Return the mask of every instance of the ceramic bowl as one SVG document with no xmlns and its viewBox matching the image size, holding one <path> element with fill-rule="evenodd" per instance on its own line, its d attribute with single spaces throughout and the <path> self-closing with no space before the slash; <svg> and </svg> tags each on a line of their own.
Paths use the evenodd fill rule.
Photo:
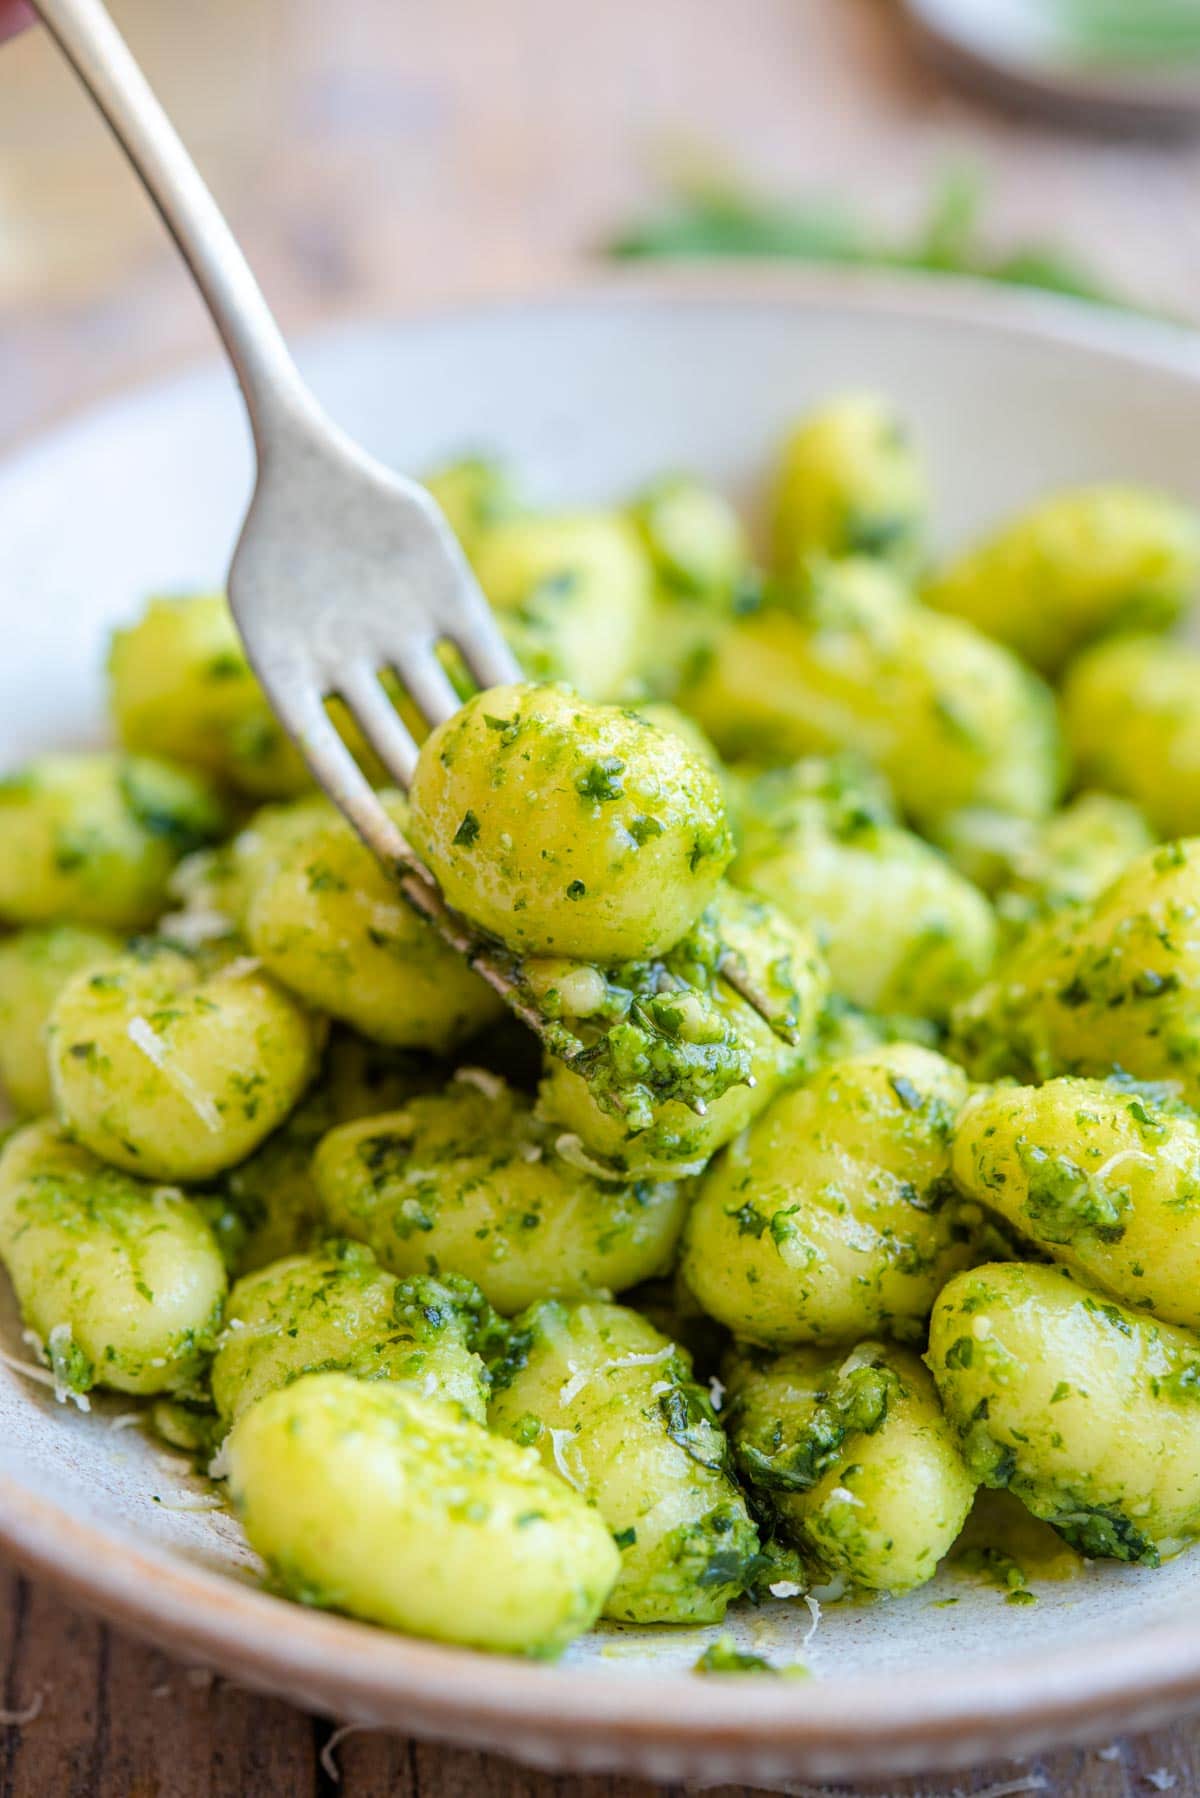
<svg viewBox="0 0 1200 1798">
<path fill-rule="evenodd" d="M 782 1603 L 735 1619 L 738 1638 L 786 1660 L 804 1653 L 812 1681 L 700 1679 L 689 1671 L 712 1631 L 604 1629 L 553 1666 L 524 1664 L 405 1639 L 268 1597 L 235 1523 L 132 1428 L 114 1428 L 129 1406 L 98 1398 L 88 1416 L 62 1407 L 22 1374 L 0 1366 L 0 1548 L 75 1599 L 181 1656 L 335 1716 L 494 1749 L 554 1770 L 619 1770 L 659 1781 L 778 1783 L 799 1779 L 868 1777 L 963 1764 L 1157 1724 L 1200 1699 L 1200 1552 L 1156 1572 L 1097 1565 L 1072 1582 L 1037 1585 L 1037 1604 L 1010 1607 L 999 1592 L 950 1575 L 907 1599 L 826 1610 L 814 1637 L 805 1605 Z M 339 420 L 383 458 L 412 471 L 467 448 L 504 450 L 547 502 L 605 499 L 666 468 L 686 467 L 749 496 L 785 424 L 815 400 L 845 387 L 883 390 L 911 420 L 930 460 L 941 540 L 953 542 L 1049 486 L 1115 476 L 1164 484 L 1200 503 L 1200 349 L 1189 335 L 1059 303 L 931 283 L 742 274 L 656 282 L 339 330 L 309 342 L 300 360 Z M 214 366 L 124 397 L 45 437 L 0 467 L 0 767 L 46 745 L 92 739 L 102 732 L 105 633 L 148 593 L 220 582 L 251 478 L 247 437 L 228 373 Z M 0 1343 L 11 1357 L 27 1356 L 7 1293 L 0 1302 Z"/>
</svg>

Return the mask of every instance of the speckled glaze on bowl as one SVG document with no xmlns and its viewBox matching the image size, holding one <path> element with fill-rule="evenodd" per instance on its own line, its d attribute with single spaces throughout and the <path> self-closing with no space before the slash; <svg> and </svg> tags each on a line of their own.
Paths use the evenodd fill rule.
<svg viewBox="0 0 1200 1798">
<path fill-rule="evenodd" d="M 1095 1566 L 1077 1581 L 1039 1586 L 1037 1605 L 1009 1607 L 998 1592 L 950 1577 L 904 1600 L 828 1610 L 803 1654 L 817 1676 L 812 1682 L 700 1680 L 688 1671 L 712 1631 L 603 1630 L 549 1668 L 407 1640 L 280 1602 L 256 1589 L 257 1569 L 235 1523 L 132 1428 L 112 1428 L 129 1407 L 99 1398 L 88 1415 L 57 1406 L 42 1386 L 0 1366 L 0 1544 L 9 1555 L 109 1618 L 228 1676 L 344 1718 L 485 1747 L 558 1771 L 619 1770 L 662 1781 L 759 1783 L 878 1776 L 963 1765 L 1157 1724 L 1200 1702 L 1200 1551 L 1159 1572 Z M 1049 485 L 1114 476 L 1161 482 L 1200 503 L 1200 343 L 1190 335 L 1053 302 L 941 283 L 744 273 L 612 285 L 580 294 L 341 329 L 309 343 L 302 361 L 336 416 L 380 455 L 411 471 L 463 449 L 503 449 L 547 502 L 608 497 L 667 467 L 686 467 L 752 495 L 774 440 L 795 412 L 839 387 L 881 388 L 910 416 L 930 459 L 943 542 L 952 542 Z M 93 739 L 103 730 L 102 661 L 107 630 L 149 592 L 220 582 L 249 484 L 247 438 L 227 376 L 215 367 L 136 393 L 54 433 L 0 467 L 0 767 L 48 744 Z M 801 1602 L 737 1616 L 735 1635 L 779 1658 L 796 1658 L 813 1621 Z M 0 1293 L 0 1346 L 27 1356 L 7 1290 Z"/>
</svg>

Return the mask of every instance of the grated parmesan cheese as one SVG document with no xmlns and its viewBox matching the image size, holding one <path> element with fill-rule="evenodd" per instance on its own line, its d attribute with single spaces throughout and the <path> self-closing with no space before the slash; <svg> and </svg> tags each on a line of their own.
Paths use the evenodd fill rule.
<svg viewBox="0 0 1200 1798">
<path fill-rule="evenodd" d="M 223 1127 L 220 1112 L 209 1096 L 200 1090 L 193 1079 L 184 1070 L 168 1064 L 168 1052 L 166 1046 L 146 1019 L 136 1015 L 125 1028 L 129 1039 L 166 1078 L 211 1133 L 219 1134 Z"/>
<path fill-rule="evenodd" d="M 1116 1168 L 1129 1162 L 1133 1162 L 1153 1168 L 1155 1164 L 1153 1157 L 1144 1151 L 1132 1148 L 1116 1152 L 1096 1170 L 1093 1177 L 1098 1181 L 1104 1181 Z"/>
<path fill-rule="evenodd" d="M 235 925 L 232 918 L 214 909 L 195 908 L 165 915 L 160 922 L 160 933 L 187 948 L 197 948 L 235 933 Z"/>
<path fill-rule="evenodd" d="M 320 1763 L 327 1776 L 335 1783 L 341 1783 L 341 1772 L 335 1757 L 337 1748 L 350 1736 L 357 1733 L 369 1733 L 379 1726 L 352 1723 L 336 1727 L 321 1749 L 319 1757 Z"/>
<path fill-rule="evenodd" d="M 883 1345 L 877 1341 L 868 1340 L 857 1345 L 844 1360 L 837 1370 L 836 1379 L 841 1380 L 863 1367 L 873 1366 L 885 1352 Z"/>
<path fill-rule="evenodd" d="M 585 1148 L 580 1137 L 574 1133 L 561 1133 L 555 1141 L 554 1148 L 559 1157 L 570 1166 L 599 1180 L 623 1183 L 628 1176 L 618 1172 L 592 1157 Z"/>
<path fill-rule="evenodd" d="M 0 1348 L 0 1364 L 50 1389 L 59 1403 L 74 1403 L 82 1412 L 89 1412 L 91 1408 L 89 1396 L 62 1387 L 48 1368 L 26 1362 Z"/>
<path fill-rule="evenodd" d="M 219 977 L 228 980 L 235 980 L 247 977 L 260 971 L 262 967 L 261 959 L 255 956 L 244 955 L 235 958 L 219 971 Z"/>
<path fill-rule="evenodd" d="M 825 1584 L 811 1588 L 811 1596 L 822 1603 L 835 1603 L 844 1597 L 848 1584 L 846 1577 L 839 1574 Z"/>
<path fill-rule="evenodd" d="M 44 1702 L 44 1693 L 38 1692 L 28 1706 L 22 1710 L 7 1710 L 0 1708 L 0 1728 L 10 1728 L 21 1729 L 34 1722 L 41 1714 Z"/>
<path fill-rule="evenodd" d="M 505 1084 L 502 1079 L 488 1070 L 473 1066 L 457 1068 L 453 1078 L 457 1081 L 473 1087 L 489 1100 L 495 1102 L 501 1098 L 505 1090 Z"/>
<path fill-rule="evenodd" d="M 562 1478 L 577 1491 L 584 1492 L 586 1483 L 577 1474 L 572 1471 L 567 1461 L 565 1445 L 574 1442 L 574 1432 L 568 1429 L 555 1429 L 551 1428 L 549 1432 L 552 1445 L 552 1450 L 556 1467 Z"/>
<path fill-rule="evenodd" d="M 216 1453 L 210 1461 L 207 1470 L 208 1477 L 213 1480 L 220 1480 L 228 1477 L 229 1471 L 227 1448 L 229 1438 L 228 1434 L 222 1441 Z"/>
<path fill-rule="evenodd" d="M 604 1363 L 592 1370 L 579 1370 L 569 1361 L 568 1366 L 571 1376 L 560 1389 L 559 1402 L 568 1405 L 593 1380 L 606 1374 L 631 1368 L 658 1365 L 670 1359 L 675 1353 L 675 1345 L 669 1344 L 659 1351 L 643 1353 L 635 1353 Z"/>
</svg>

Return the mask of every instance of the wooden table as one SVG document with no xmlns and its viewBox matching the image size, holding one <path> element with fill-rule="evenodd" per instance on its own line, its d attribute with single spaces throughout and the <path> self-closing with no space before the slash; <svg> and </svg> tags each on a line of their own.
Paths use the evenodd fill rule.
<svg viewBox="0 0 1200 1798">
<path fill-rule="evenodd" d="M 998 243 L 1041 236 L 1083 254 L 1110 280 L 1173 312 L 1200 314 L 1200 149 L 1184 145 L 1114 145 L 976 111 L 914 63 L 887 0 L 613 0 L 586 7 L 557 0 L 187 0 L 114 0 L 114 7 L 226 206 L 289 330 L 354 310 L 385 310 L 478 292 L 532 288 L 560 277 L 653 193 L 657 173 L 684 154 L 729 152 L 750 175 L 780 191 L 850 193 L 877 221 L 901 224 L 918 216 L 932 176 L 955 156 L 978 159 L 991 181 L 989 224 Z M 119 158 L 45 42 L 31 36 L 0 51 L 0 438 L 13 443 L 75 405 L 212 349 L 207 322 Z M 168 1664 L 0 1570 L 0 1707 L 19 1712 L 40 1696 L 41 1713 L 26 1729 L 0 1729 L 0 1798 L 281 1798 L 336 1789 L 320 1758 L 330 1725 Z M 622 1780 L 548 1780 L 469 1753 L 357 1734 L 338 1747 L 342 1791 L 359 1798 L 633 1798 L 650 1790 Z M 956 1780 L 891 1783 L 889 1793 L 972 1791 L 1025 1776 L 1058 1798 L 1118 1798 L 1173 1778 L 1176 1793 L 1200 1793 L 1200 1725 L 1183 1726 L 1096 1754 L 1060 1753 L 1031 1768 L 989 1768 Z"/>
<path fill-rule="evenodd" d="M 490 1756 L 356 1730 L 328 1750 L 334 1725 L 212 1678 L 202 1670 L 189 1670 L 71 1610 L 49 1592 L 0 1571 L 0 1704 L 11 1713 L 41 1703 L 37 1716 L 25 1729 L 0 1730 L 0 1798 L 335 1798 L 547 1798 L 667 1798 L 672 1789 L 619 1778 L 555 1778 L 517 1768 Z M 1052 1798 L 1148 1798 L 1164 1788 L 1183 1798 L 1200 1793 L 1200 1723 L 1106 1744 L 1097 1752 L 1062 1751 L 1030 1763 L 994 1765 L 944 1780 L 922 1779 L 859 1787 L 854 1798 L 942 1798 L 1017 1784 Z M 721 1787 L 709 1798 L 751 1798 L 742 1788 Z M 797 1798 L 808 1798 L 817 1789 L 796 1785 Z M 848 1796 L 847 1787 L 818 1789 Z"/>
</svg>

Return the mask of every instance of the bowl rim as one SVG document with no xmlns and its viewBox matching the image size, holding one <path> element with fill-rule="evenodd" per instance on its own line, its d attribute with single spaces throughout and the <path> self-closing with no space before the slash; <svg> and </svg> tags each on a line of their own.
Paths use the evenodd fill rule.
<svg viewBox="0 0 1200 1798">
<path fill-rule="evenodd" d="M 1032 287 L 1002 285 L 977 276 L 922 270 L 883 270 L 815 264 L 791 264 L 767 257 L 698 257 L 650 263 L 636 259 L 499 290 L 383 308 L 335 310 L 320 324 L 288 336 L 303 373 L 307 359 L 361 336 L 439 329 L 449 323 L 469 323 L 499 314 L 581 312 L 631 307 L 649 311 L 668 305 L 699 308 L 762 306 L 799 309 L 838 305 L 864 317 L 887 315 L 919 321 L 939 318 L 954 328 L 1060 344 L 1200 384 L 1200 324 Z M 210 349 L 177 359 L 138 378 L 93 393 L 81 403 L 58 411 L 0 449 L 0 483 L 46 455 L 60 453 L 74 436 L 160 404 L 229 371 L 226 359 Z"/>
<path fill-rule="evenodd" d="M 796 1766 L 820 1763 L 841 1772 L 944 1765 L 1067 1739 L 1104 1738 L 1122 1721 L 1160 1722 L 1200 1703 L 1200 1623 L 1180 1619 L 987 1662 L 915 1673 L 892 1669 L 803 1681 L 699 1680 L 691 1672 L 654 1674 L 543 1665 L 410 1638 L 329 1613 L 307 1610 L 152 1544 L 143 1544 L 0 1473 L 0 1548 L 19 1565 L 107 1620 L 257 1686 L 350 1718 L 511 1750 L 515 1741 L 552 1743 L 566 1766 L 593 1743 L 592 1765 L 635 1764 L 636 1753 L 688 1751 L 689 1763 L 746 1750 Z M 558 313 L 611 307 L 650 310 L 682 306 L 812 309 L 836 304 L 865 319 L 885 314 L 1082 348 L 1132 369 L 1163 371 L 1196 387 L 1200 426 L 1200 332 L 1056 295 L 996 289 L 971 279 L 753 264 L 623 270 L 528 295 L 510 294 L 335 322 L 299 339 L 300 356 L 366 333 L 430 328 L 522 310 Z M 147 380 L 53 423 L 0 457 L 0 484 L 65 450 L 75 434 L 103 427 L 212 378 L 215 357 L 177 373 Z M 595 1749 L 620 1737 L 621 1749 Z"/>
</svg>

